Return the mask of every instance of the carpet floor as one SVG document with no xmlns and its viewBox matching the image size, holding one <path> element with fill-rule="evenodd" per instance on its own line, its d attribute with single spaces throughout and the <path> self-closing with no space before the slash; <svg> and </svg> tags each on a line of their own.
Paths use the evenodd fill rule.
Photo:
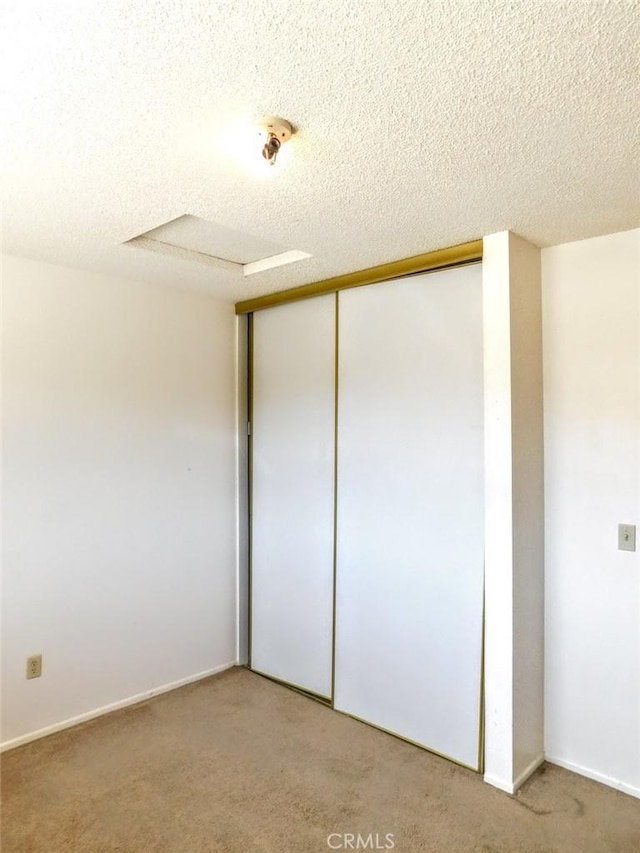
<svg viewBox="0 0 640 853">
<path fill-rule="evenodd" d="M 481 777 L 243 669 L 233 670 L 7 752 L 2 759 L 2 853 L 277 853 L 325 853 L 333 849 L 391 849 L 400 853 L 638 853 L 640 849 L 640 800 L 547 764 L 512 798 L 483 783 Z"/>
</svg>

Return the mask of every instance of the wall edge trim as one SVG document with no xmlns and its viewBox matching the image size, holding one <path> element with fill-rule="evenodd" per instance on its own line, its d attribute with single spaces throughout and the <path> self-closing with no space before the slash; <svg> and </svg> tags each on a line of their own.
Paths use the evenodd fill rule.
<svg viewBox="0 0 640 853">
<path fill-rule="evenodd" d="M 524 783 L 543 763 L 546 759 L 544 753 L 539 753 L 513 782 L 499 778 L 490 774 L 485 774 L 483 778 L 486 783 L 511 795 L 515 794 Z"/>
<path fill-rule="evenodd" d="M 615 789 L 633 797 L 640 799 L 640 786 L 635 786 L 605 774 L 561 758 L 547 755 L 545 760 L 549 763 L 590 779 L 599 783 Z"/>
<path fill-rule="evenodd" d="M 236 666 L 238 662 L 232 661 L 218 666 L 154 688 L 67 719 L 0 743 L 0 754 L 34 741 L 73 727 L 113 712 L 130 706 L 220 673 Z"/>
</svg>

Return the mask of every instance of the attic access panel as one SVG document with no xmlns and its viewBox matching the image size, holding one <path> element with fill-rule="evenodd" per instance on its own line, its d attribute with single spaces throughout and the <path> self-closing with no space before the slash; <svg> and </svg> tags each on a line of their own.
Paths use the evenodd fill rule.
<svg viewBox="0 0 640 853">
<path fill-rule="evenodd" d="M 182 248 L 243 265 L 283 252 L 285 248 L 249 234 L 228 228 L 189 214 L 179 217 L 147 232 L 143 236 L 178 248 Z"/>
<path fill-rule="evenodd" d="M 248 275 L 309 257 L 307 253 L 287 248 L 254 235 L 228 228 L 192 215 L 186 214 L 128 240 L 128 244 L 171 255 L 179 254 L 182 258 L 206 263 L 223 265 L 230 269 L 236 268 L 238 272 Z"/>
</svg>

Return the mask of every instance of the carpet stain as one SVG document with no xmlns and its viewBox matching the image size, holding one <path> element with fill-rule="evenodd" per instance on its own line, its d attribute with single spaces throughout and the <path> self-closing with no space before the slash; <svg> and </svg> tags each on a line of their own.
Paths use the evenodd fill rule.
<svg viewBox="0 0 640 853">
<path fill-rule="evenodd" d="M 533 814 L 537 816 L 547 816 L 554 813 L 550 810 L 539 809 L 528 803 L 524 800 L 514 797 L 513 800 L 516 803 L 529 811 Z"/>
<path fill-rule="evenodd" d="M 572 796 L 571 799 L 575 802 L 576 806 L 576 815 L 579 817 L 583 817 L 585 814 L 585 807 L 583 802 L 577 798 Z"/>
</svg>

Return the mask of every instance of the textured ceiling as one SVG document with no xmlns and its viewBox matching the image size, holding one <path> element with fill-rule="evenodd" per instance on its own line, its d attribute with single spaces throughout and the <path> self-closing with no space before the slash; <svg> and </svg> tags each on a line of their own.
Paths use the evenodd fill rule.
<svg viewBox="0 0 640 853">
<path fill-rule="evenodd" d="M 3 248 L 7 252 L 144 280 L 207 289 L 229 299 L 247 298 L 434 249 L 510 228 L 542 246 L 640 225 L 640 172 L 638 156 L 640 117 L 640 1 L 634 0 L 328 0 L 189 0 L 73 2 L 69 0 L 4 1 L 3 8 L 2 104 Z M 244 278 L 240 273 L 121 244 L 127 240 L 186 213 L 313 256 L 309 259 Z M 300 129 L 275 167 L 259 178 L 237 158 L 242 146 L 237 127 L 272 113 L 289 119 Z"/>
</svg>

